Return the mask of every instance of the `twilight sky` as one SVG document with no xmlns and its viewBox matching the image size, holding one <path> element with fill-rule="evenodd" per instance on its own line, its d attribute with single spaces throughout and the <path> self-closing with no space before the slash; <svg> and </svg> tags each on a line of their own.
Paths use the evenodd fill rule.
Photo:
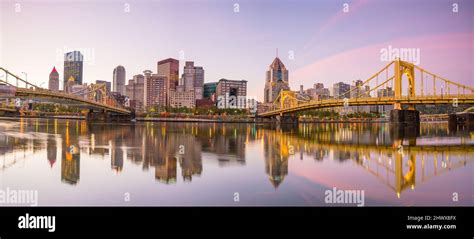
<svg viewBox="0 0 474 239">
<path fill-rule="evenodd" d="M 259 0 L 124 0 L 74 0 L 70 1 L 50 0 L 0 0 L 0 65 L 19 75 L 27 71 L 29 81 L 47 87 L 48 76 L 54 65 L 63 78 L 63 54 L 70 49 L 79 49 L 85 55 L 84 82 L 90 83 L 99 80 L 111 81 L 113 68 L 118 65 L 124 65 L 128 79 L 148 68 L 156 73 L 156 61 L 171 57 L 180 59 L 180 75 L 185 59 L 205 68 L 205 82 L 212 82 L 222 78 L 248 80 L 248 95 L 262 99 L 266 71 L 276 54 L 277 47 L 280 57 L 288 69 L 291 89 L 297 89 L 301 83 L 307 88 L 318 82 L 323 82 L 327 87 L 338 81 L 350 83 L 358 79 L 366 79 L 388 63 L 381 60 L 381 50 L 388 48 L 415 48 L 420 50 L 420 66 L 451 80 L 473 86 L 474 26 L 474 1 L 464 0 Z M 453 12 L 453 3 L 458 3 L 458 13 Z M 344 3 L 348 3 L 349 11 L 344 13 Z M 184 52 L 184 58 L 180 58 L 180 51 Z"/>
</svg>

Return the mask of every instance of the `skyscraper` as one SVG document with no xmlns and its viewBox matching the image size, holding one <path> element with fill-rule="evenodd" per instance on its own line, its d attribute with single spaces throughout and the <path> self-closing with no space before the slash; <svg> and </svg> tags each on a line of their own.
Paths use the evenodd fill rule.
<svg viewBox="0 0 474 239">
<path fill-rule="evenodd" d="M 266 78 L 264 94 L 264 103 L 273 103 L 274 99 L 278 96 L 281 90 L 290 90 L 288 78 L 288 71 L 285 66 L 277 56 L 269 67 L 269 69 L 266 73 Z"/>
<path fill-rule="evenodd" d="M 197 100 L 199 100 L 203 98 L 204 77 L 204 71 L 203 67 L 195 67 L 195 71 L 194 86 L 195 96 Z"/>
<path fill-rule="evenodd" d="M 54 91 L 59 91 L 59 74 L 56 69 L 54 66 L 49 76 L 49 84 L 48 86 L 49 90 Z"/>
<path fill-rule="evenodd" d="M 148 95 L 149 91 L 147 88 L 147 86 L 150 84 L 146 84 L 151 80 L 151 77 L 153 73 L 151 70 L 144 70 L 143 72 L 144 78 L 143 95 L 143 106 L 146 107 L 149 105 L 147 103 L 150 96 Z"/>
<path fill-rule="evenodd" d="M 186 61 L 185 64 L 184 68 L 183 77 L 184 90 L 187 91 L 194 91 L 194 79 L 195 73 L 194 62 L 190 61 Z"/>
<path fill-rule="evenodd" d="M 126 72 L 124 67 L 120 65 L 113 70 L 113 90 L 116 92 L 118 92 L 123 95 L 125 94 L 125 86 Z"/>
<path fill-rule="evenodd" d="M 64 63 L 64 74 L 63 78 L 64 82 L 64 86 L 66 86 L 67 86 L 68 81 L 72 76 L 74 80 L 74 84 L 77 84 L 82 85 L 83 81 L 83 55 L 78 51 L 73 51 L 65 54 Z M 64 87 L 64 91 L 68 92 L 68 87 Z"/>
<path fill-rule="evenodd" d="M 204 71 L 203 67 L 195 66 L 194 67 L 194 62 L 190 61 L 185 62 L 183 77 L 184 85 L 184 90 L 187 91 L 194 91 L 195 95 L 195 99 L 201 99 L 203 98 L 204 76 Z"/>
<path fill-rule="evenodd" d="M 171 58 L 167 58 L 169 59 L 162 60 L 157 63 L 157 74 L 161 76 L 165 76 L 167 77 L 166 84 L 166 96 L 165 94 L 166 101 L 166 105 L 169 105 L 169 91 L 177 90 L 176 89 L 176 87 L 179 83 L 179 62 L 178 60 Z"/>
</svg>

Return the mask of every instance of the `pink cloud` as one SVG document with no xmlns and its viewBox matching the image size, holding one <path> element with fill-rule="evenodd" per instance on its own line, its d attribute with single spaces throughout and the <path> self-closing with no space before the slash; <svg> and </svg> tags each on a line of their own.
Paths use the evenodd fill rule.
<svg viewBox="0 0 474 239">
<path fill-rule="evenodd" d="M 341 10 L 336 13 L 333 15 L 325 22 L 322 25 L 305 45 L 303 48 L 305 50 L 314 45 L 314 43 L 321 34 L 329 28 L 332 27 L 340 22 L 345 18 L 351 15 L 363 6 L 369 2 L 368 0 L 356 0 L 349 4 L 349 12 L 343 12 L 343 9 L 344 5 L 341 5 Z"/>
<path fill-rule="evenodd" d="M 348 83 L 358 79 L 366 80 L 389 62 L 381 62 L 381 49 L 386 48 L 390 45 L 394 48 L 420 48 L 420 66 L 431 72 L 456 82 L 472 86 L 472 68 L 473 64 L 472 59 L 473 47 L 472 42 L 474 33 L 469 32 L 467 33 L 457 33 L 400 38 L 390 41 L 354 49 L 347 51 L 316 61 L 296 70 L 292 75 L 293 83 L 298 85 L 303 84 L 309 86 L 317 82 L 321 82 L 326 83 L 326 87 L 330 86 L 334 83 L 341 81 Z"/>
</svg>

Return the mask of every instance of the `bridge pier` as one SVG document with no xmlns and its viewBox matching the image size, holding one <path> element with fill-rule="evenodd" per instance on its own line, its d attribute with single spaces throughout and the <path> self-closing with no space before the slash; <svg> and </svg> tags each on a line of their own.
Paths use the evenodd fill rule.
<svg viewBox="0 0 474 239">
<path fill-rule="evenodd" d="M 395 123 L 415 124 L 419 124 L 420 122 L 420 112 L 415 109 L 406 109 L 408 110 L 402 109 L 395 109 L 390 111 L 390 122 Z"/>
<path fill-rule="evenodd" d="M 297 116 L 293 114 L 291 115 L 279 115 L 275 117 L 277 121 L 277 123 L 282 124 L 298 124 L 299 122 L 298 116 Z"/>
<path fill-rule="evenodd" d="M 116 114 L 106 111 L 103 110 L 99 112 L 95 112 L 91 110 L 87 113 L 86 117 L 86 121 L 91 122 L 129 122 L 133 119 L 136 117 L 133 111 L 131 115 L 120 114 Z"/>
<path fill-rule="evenodd" d="M 107 122 L 109 118 L 109 114 L 107 111 L 95 112 L 92 110 L 90 110 L 86 115 L 86 121 L 91 122 Z"/>
<path fill-rule="evenodd" d="M 0 116 L 9 117 L 20 117 L 20 113 L 19 110 L 12 111 L 8 110 L 2 111 L 0 109 Z"/>
<path fill-rule="evenodd" d="M 468 127 L 466 128 L 470 129 L 474 128 L 474 113 L 472 112 L 461 112 L 463 113 L 459 113 L 449 114 L 448 123 L 449 128 L 452 130 L 456 130 L 459 126 L 464 127 Z"/>
</svg>

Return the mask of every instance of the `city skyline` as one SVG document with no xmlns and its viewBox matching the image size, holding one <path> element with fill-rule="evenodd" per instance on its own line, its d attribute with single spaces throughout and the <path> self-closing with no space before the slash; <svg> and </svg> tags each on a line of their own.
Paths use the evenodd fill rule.
<svg viewBox="0 0 474 239">
<path fill-rule="evenodd" d="M 349 83 L 358 79 L 365 79 L 375 70 L 386 64 L 381 58 L 381 50 L 392 48 L 418 48 L 420 52 L 420 65 L 427 68 L 437 68 L 439 75 L 468 85 L 471 79 L 473 26 L 469 22 L 469 12 L 474 6 L 470 1 L 459 1 L 459 12 L 453 12 L 452 6 L 444 2 L 435 2 L 429 5 L 424 1 L 409 2 L 412 8 L 406 9 L 392 1 L 353 1 L 349 3 L 349 12 L 343 12 L 343 2 L 307 1 L 292 5 L 289 1 L 277 1 L 273 3 L 241 1 L 237 13 L 233 1 L 213 2 L 188 2 L 181 4 L 170 2 L 130 1 L 129 12 L 124 12 L 124 5 L 120 3 L 100 2 L 92 5 L 83 2 L 63 3 L 56 1 L 46 1 L 39 3 L 21 3 L 21 11 L 15 12 L 15 3 L 2 1 L 1 24 L 2 31 L 0 64 L 14 72 L 28 72 L 28 80 L 36 84 L 47 83 L 49 73 L 54 65 L 61 74 L 64 53 L 79 49 L 84 55 L 84 83 L 92 83 L 98 80 L 112 81 L 111 71 L 118 65 L 123 65 L 128 71 L 128 79 L 146 69 L 156 69 L 157 61 L 169 58 L 179 59 L 182 65 L 189 60 L 197 62 L 206 69 L 206 82 L 214 82 L 221 78 L 248 80 L 248 95 L 263 101 L 265 73 L 278 48 L 280 57 L 291 73 L 290 89 L 298 89 L 300 84 L 307 88 L 318 82 L 325 82 L 328 86 L 340 81 Z M 78 32 L 88 32 L 73 38 L 60 29 L 66 25 Z M 189 28 L 180 27 L 187 21 L 191 21 L 199 27 Z M 377 12 L 384 12 L 385 18 L 375 18 Z M 158 29 L 161 34 L 149 33 L 149 29 Z M 403 17 L 393 17 L 403 9 Z M 372 30 L 378 28 L 387 29 L 380 32 Z M 107 29 L 108 35 L 101 34 L 103 29 Z M 46 17 L 50 11 L 56 13 Z M 123 29 L 130 29 L 126 35 Z M 99 40 L 91 36 L 101 36 Z M 440 24 L 431 24 L 434 20 Z M 118 28 L 116 22 L 122 22 Z M 146 33 L 150 37 L 142 38 Z M 63 21 L 60 25 L 56 19 Z"/>
</svg>

